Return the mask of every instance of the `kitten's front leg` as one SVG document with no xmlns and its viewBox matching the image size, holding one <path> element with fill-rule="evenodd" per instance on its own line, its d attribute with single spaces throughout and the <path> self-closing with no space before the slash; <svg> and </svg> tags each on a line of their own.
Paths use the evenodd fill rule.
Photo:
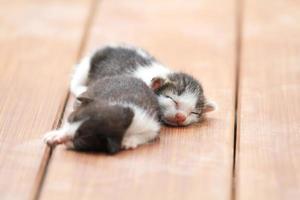
<svg viewBox="0 0 300 200">
<path fill-rule="evenodd" d="M 72 139 L 71 135 L 66 132 L 62 129 L 57 129 L 59 130 L 54 130 L 49 132 L 45 134 L 44 138 L 44 142 L 51 146 L 55 146 L 56 145 L 65 143 Z"/>
<path fill-rule="evenodd" d="M 57 130 L 54 130 L 49 132 L 45 134 L 44 138 L 44 142 L 51 146 L 61 144 L 65 144 L 73 140 L 75 134 L 77 130 L 83 122 L 84 121 L 79 121 L 77 122 L 71 122 L 73 123 L 66 122 L 62 127 Z"/>
</svg>

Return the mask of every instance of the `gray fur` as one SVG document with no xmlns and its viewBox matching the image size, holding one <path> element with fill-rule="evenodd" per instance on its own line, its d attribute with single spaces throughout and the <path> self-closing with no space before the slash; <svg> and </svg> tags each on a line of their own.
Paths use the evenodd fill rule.
<svg viewBox="0 0 300 200">
<path fill-rule="evenodd" d="M 129 108 L 125 108 L 117 105 L 110 106 L 106 103 L 98 101 L 94 101 L 86 104 L 84 103 L 80 106 L 69 116 L 68 121 L 70 122 L 74 122 L 82 120 L 86 120 L 77 130 L 73 139 L 74 148 L 77 150 L 92 151 L 103 151 L 109 153 L 116 153 L 121 150 L 121 143 L 124 136 L 125 131 L 130 125 L 132 121 L 134 115 L 133 111 Z"/>
<path fill-rule="evenodd" d="M 143 109 L 149 114 L 158 120 L 159 106 L 155 95 L 144 82 L 136 78 L 128 76 L 115 76 L 111 77 L 106 77 L 102 79 L 96 80 L 89 85 L 87 91 L 77 98 L 81 103 L 69 117 L 68 122 L 74 122 L 82 120 L 86 120 L 77 130 L 73 141 L 75 149 L 80 150 L 103 151 L 110 153 L 115 153 L 121 150 L 121 143 L 127 129 L 130 125 L 134 116 L 134 113 L 132 109 L 122 105 L 132 104 Z"/>
<path fill-rule="evenodd" d="M 107 77 L 98 80 L 91 84 L 90 88 L 87 92 L 87 94 L 92 96 L 96 99 L 100 99 L 109 102 L 119 102 L 132 104 L 136 105 L 145 110 L 152 115 L 156 115 L 159 110 L 158 102 L 154 94 L 144 82 L 139 79 L 133 77 L 127 76 L 115 76 L 111 77 Z"/>
<path fill-rule="evenodd" d="M 159 62 L 155 58 L 151 56 L 148 52 L 142 49 L 133 47 L 129 48 L 125 47 L 113 47 L 107 46 L 97 51 L 93 56 L 91 60 L 91 67 L 88 79 L 88 83 L 95 81 L 101 78 L 106 77 L 118 75 L 132 75 L 138 67 L 151 67 L 151 64 Z M 162 87 L 155 91 L 156 95 L 163 95 L 168 90 L 172 90 L 172 92 L 178 95 L 182 94 L 183 92 L 187 90 L 197 96 L 197 103 L 195 108 L 200 112 L 204 107 L 206 100 L 204 96 L 202 85 L 193 77 L 185 73 L 178 72 L 174 72 L 169 74 L 167 78 L 171 81 L 171 84 L 169 83 L 162 86 Z M 142 52 L 147 56 L 143 56 L 138 53 L 138 50 Z"/>
<path fill-rule="evenodd" d="M 97 51 L 93 56 L 91 60 L 91 67 L 89 75 L 89 81 L 94 81 L 104 77 L 125 74 L 130 74 L 140 66 L 148 67 L 155 59 L 148 54 L 146 51 L 142 50 L 145 54 L 150 56 L 148 57 L 144 57 L 138 54 L 135 49 L 132 49 L 124 47 L 108 47 L 110 46 L 104 48 Z"/>
</svg>

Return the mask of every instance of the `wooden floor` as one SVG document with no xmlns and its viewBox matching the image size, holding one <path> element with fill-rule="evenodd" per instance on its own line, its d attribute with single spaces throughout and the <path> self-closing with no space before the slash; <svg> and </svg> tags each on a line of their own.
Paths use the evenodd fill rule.
<svg viewBox="0 0 300 200">
<path fill-rule="evenodd" d="M 300 1 L 272 0 L 122 0 L 75 0 L 71 1 L 65 0 L 11 0 L 1 2 L 0 14 L 0 199 L 61 199 L 184 200 L 293 200 L 300 199 L 300 5 Z M 135 44 L 148 50 L 163 63 L 175 69 L 190 73 L 203 83 L 206 94 L 218 104 L 218 111 L 208 115 L 207 120 L 200 124 L 184 128 L 163 128 L 159 142 L 113 156 L 108 156 L 101 154 L 87 154 L 68 151 L 62 146 L 51 150 L 43 144 L 41 138 L 45 132 L 57 127 L 69 112 L 73 100 L 68 94 L 68 85 L 73 65 L 85 54 L 102 45 L 111 42 L 123 42 Z"/>
</svg>

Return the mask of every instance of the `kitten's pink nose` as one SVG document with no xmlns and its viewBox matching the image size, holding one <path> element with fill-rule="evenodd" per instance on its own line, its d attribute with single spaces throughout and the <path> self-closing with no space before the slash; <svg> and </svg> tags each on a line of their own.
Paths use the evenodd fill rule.
<svg viewBox="0 0 300 200">
<path fill-rule="evenodd" d="M 186 116 L 185 115 L 181 113 L 177 113 L 175 116 L 176 121 L 179 123 L 181 123 L 185 121 L 186 120 Z"/>
</svg>

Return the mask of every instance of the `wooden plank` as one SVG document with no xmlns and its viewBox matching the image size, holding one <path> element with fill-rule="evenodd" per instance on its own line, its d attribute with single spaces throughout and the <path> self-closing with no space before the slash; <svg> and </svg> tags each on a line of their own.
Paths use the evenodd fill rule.
<svg viewBox="0 0 300 200">
<path fill-rule="evenodd" d="M 241 73 L 240 87 L 239 126 L 238 136 L 239 140 L 237 165 L 238 169 L 236 173 L 237 179 L 237 200 L 253 200 L 300 199 L 300 110 L 300 41 L 299 37 L 300 33 L 300 5 L 299 1 L 270 0 L 260 1 L 245 0 L 244 9 L 244 19 L 243 23 Z"/>
<path fill-rule="evenodd" d="M 113 156 L 108 156 L 100 154 L 86 154 L 67 151 L 62 147 L 58 147 L 55 151 L 50 165 L 41 196 L 41 199 L 92 199 L 96 197 L 103 199 L 222 199 L 230 199 L 231 191 L 233 151 L 234 99 L 235 77 L 235 36 L 234 1 L 230 0 L 219 1 L 215 0 L 195 1 L 169 1 L 137 0 L 125 1 L 109 0 L 100 4 L 99 11 L 92 29 L 86 49 L 87 51 L 109 42 L 123 41 L 141 46 L 149 50 L 163 62 L 175 68 L 192 74 L 202 81 L 208 95 L 218 103 L 220 111 L 210 115 L 206 122 L 187 128 L 164 128 L 159 142 Z M 216 7 L 215 4 L 222 4 L 222 7 Z"/>
<path fill-rule="evenodd" d="M 38 191 L 40 182 L 43 177 L 44 171 L 50 152 L 42 142 L 41 135 L 57 123 L 66 99 L 67 89 L 71 67 L 77 56 L 89 10 L 90 2 L 77 0 L 72 2 L 55 0 L 43 1 L 32 0 L 24 1 L 11 0 L 1 4 L 0 11 L 0 21 L 1 25 L 0 32 L 0 89 L 1 93 L 0 102 L 0 199 L 31 199 L 35 197 Z"/>
</svg>

